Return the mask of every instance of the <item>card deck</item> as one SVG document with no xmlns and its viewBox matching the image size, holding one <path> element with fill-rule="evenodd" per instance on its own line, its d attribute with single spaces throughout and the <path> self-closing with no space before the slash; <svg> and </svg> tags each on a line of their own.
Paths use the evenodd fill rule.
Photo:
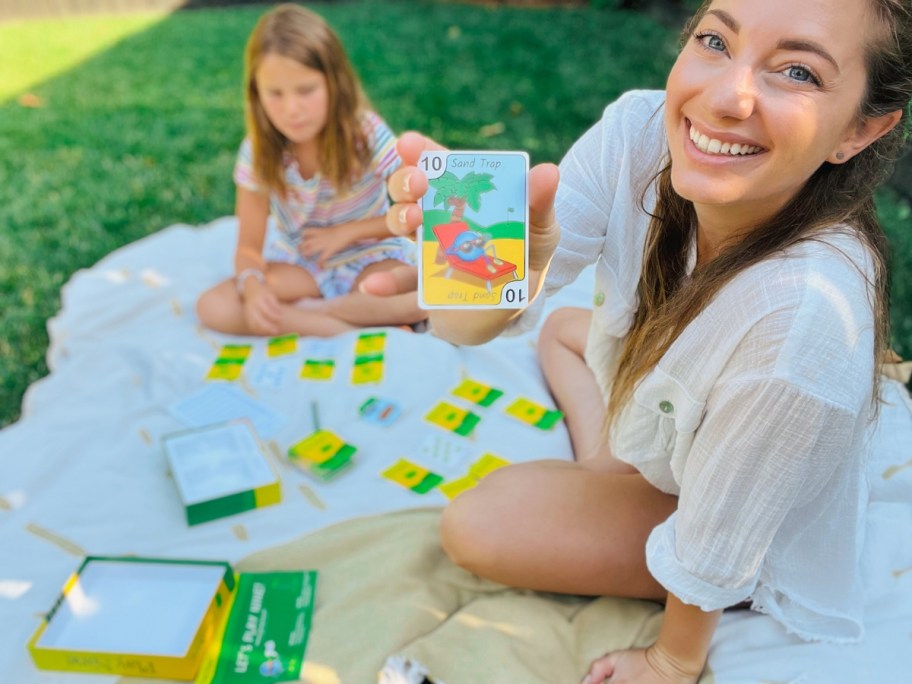
<svg viewBox="0 0 912 684">
<path fill-rule="evenodd" d="M 288 457 L 293 463 L 321 481 L 328 481 L 333 479 L 353 464 L 353 457 L 358 448 L 347 443 L 331 431 L 327 430 L 318 430 L 312 434 L 288 448 Z"/>
<path fill-rule="evenodd" d="M 425 221 L 418 234 L 419 304 L 426 309 L 455 308 L 488 308 L 519 309 L 528 305 L 528 154 L 517 151 L 430 151 L 422 154 L 418 165 L 427 175 L 430 187 L 420 202 Z"/>
</svg>

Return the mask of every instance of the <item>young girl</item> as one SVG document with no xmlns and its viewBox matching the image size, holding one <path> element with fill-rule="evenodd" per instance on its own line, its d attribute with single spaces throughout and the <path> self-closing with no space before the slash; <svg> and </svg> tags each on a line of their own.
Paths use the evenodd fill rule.
<svg viewBox="0 0 912 684">
<path fill-rule="evenodd" d="M 196 308 L 202 324 L 225 333 L 268 335 L 292 332 L 326 337 L 363 325 L 413 324 L 424 318 L 413 292 L 390 298 L 371 297 L 357 292 L 357 285 L 365 275 L 390 269 L 411 259 L 411 242 L 388 235 L 383 216 L 387 207 L 385 180 L 400 164 L 392 133 L 382 119 L 372 111 L 338 38 L 319 16 L 294 4 L 280 5 L 260 19 L 248 41 L 245 54 L 246 111 L 247 136 L 240 148 L 234 173 L 237 189 L 236 208 L 239 224 L 234 277 L 201 294 Z M 279 236 L 263 249 L 270 212 L 276 218 Z"/>
<path fill-rule="evenodd" d="M 539 590 L 663 600 L 665 613 L 657 641 L 649 647 L 609 653 L 592 664 L 583 682 L 693 683 L 700 675 L 722 609 L 747 604 L 800 638 L 846 644 L 863 638 L 865 605 L 895 568 L 909 566 L 912 549 L 892 558 L 874 555 L 865 538 L 911 534 L 912 503 L 888 498 L 870 452 L 879 419 L 912 435 L 912 403 L 904 387 L 878 375 L 888 338 L 884 238 L 874 212 L 873 191 L 901 149 L 912 97 L 912 10 L 908 0 L 706 0 L 695 15 L 664 91 L 630 92 L 606 109 L 603 118 L 575 144 L 558 169 L 541 165 L 530 172 L 530 273 L 546 294 L 574 280 L 585 265 L 596 262 L 593 309 L 558 309 L 542 330 L 539 347 L 546 378 L 567 419 L 577 462 L 542 461 L 503 468 L 454 500 L 443 513 L 440 538 L 453 561 L 497 582 Z M 427 180 L 414 164 L 428 141 L 410 134 L 399 142 L 405 165 L 390 178 L 389 228 L 400 234 L 415 229 Z M 509 323 L 510 311 L 432 312 L 434 332 L 454 342 L 477 343 L 495 336 Z M 378 293 L 391 285 L 381 273 L 364 286 Z"/>
</svg>

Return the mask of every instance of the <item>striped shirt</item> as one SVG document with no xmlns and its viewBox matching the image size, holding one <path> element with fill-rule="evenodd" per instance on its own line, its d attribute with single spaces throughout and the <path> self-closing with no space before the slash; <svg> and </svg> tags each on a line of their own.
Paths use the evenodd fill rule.
<svg viewBox="0 0 912 684">
<path fill-rule="evenodd" d="M 386 178 L 401 165 L 401 161 L 395 149 L 396 137 L 380 116 L 370 110 L 364 117 L 364 130 L 373 153 L 367 171 L 353 183 L 345 195 L 339 196 L 331 181 L 317 172 L 311 179 L 304 179 L 300 174 L 297 162 L 289 152 L 285 154 L 283 162 L 288 195 L 283 199 L 275 193 L 270 194 L 270 208 L 285 238 L 294 245 L 299 242 L 303 228 L 325 227 L 383 215 L 387 209 Z M 249 138 L 245 138 L 240 147 L 233 175 L 236 185 L 254 191 L 260 190 L 252 162 L 252 146 Z"/>
</svg>

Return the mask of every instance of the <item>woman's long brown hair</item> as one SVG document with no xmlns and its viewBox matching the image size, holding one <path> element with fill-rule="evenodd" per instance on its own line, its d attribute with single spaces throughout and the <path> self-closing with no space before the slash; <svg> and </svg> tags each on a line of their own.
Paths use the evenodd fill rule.
<svg viewBox="0 0 912 684">
<path fill-rule="evenodd" d="M 348 190 L 355 175 L 364 172 L 369 166 L 371 151 L 363 126 L 363 115 L 369 103 L 339 38 L 319 15 L 293 4 L 282 4 L 266 14 L 259 20 L 247 42 L 245 53 L 245 112 L 247 133 L 252 142 L 253 166 L 257 178 L 269 190 L 284 197 L 286 190 L 282 156 L 289 150 L 289 141 L 270 122 L 262 105 L 256 81 L 256 73 L 263 58 L 270 53 L 285 57 L 324 74 L 327 82 L 328 96 L 327 123 L 319 138 L 319 170 L 341 194 Z"/>
<path fill-rule="evenodd" d="M 658 363 L 685 328 L 702 312 L 723 286 L 746 269 L 802 241 L 816 239 L 824 229 L 844 224 L 869 248 L 874 270 L 867 284 L 875 322 L 875 411 L 879 387 L 879 360 L 889 341 L 888 287 L 886 261 L 887 241 L 875 213 L 873 190 L 885 178 L 902 149 L 909 122 L 909 105 L 912 98 L 912 12 L 908 0 L 870 0 L 878 31 L 866 51 L 867 89 L 858 112 L 859 122 L 901 109 L 903 118 L 895 128 L 843 164 L 824 163 L 780 212 L 755 227 L 685 279 L 688 249 L 696 230 L 696 217 L 692 203 L 678 195 L 672 186 L 670 161 L 653 180 L 658 196 L 647 233 L 642 271 L 638 286 L 638 305 L 632 325 L 615 366 L 606 419 L 607 429 L 630 399 L 639 381 Z M 682 40 L 689 39 L 711 3 L 706 0 L 687 25 Z"/>
</svg>

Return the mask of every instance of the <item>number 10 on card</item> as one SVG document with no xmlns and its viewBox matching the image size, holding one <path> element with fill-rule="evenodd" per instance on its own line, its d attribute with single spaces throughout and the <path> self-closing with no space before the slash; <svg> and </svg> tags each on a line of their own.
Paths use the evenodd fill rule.
<svg viewBox="0 0 912 684">
<path fill-rule="evenodd" d="M 425 220 L 418 234 L 419 304 L 426 309 L 462 308 L 488 308 L 519 309 L 528 306 L 528 156 L 525 152 L 505 151 L 435 151 L 422 153 L 419 166 L 428 176 L 429 188 L 420 202 Z"/>
</svg>

